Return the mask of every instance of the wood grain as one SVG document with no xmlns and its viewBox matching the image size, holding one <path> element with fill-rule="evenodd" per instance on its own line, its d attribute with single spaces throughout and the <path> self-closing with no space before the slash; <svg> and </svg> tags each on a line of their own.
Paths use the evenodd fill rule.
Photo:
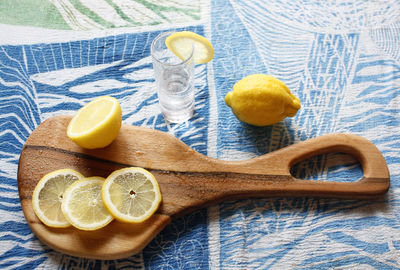
<svg viewBox="0 0 400 270">
<path fill-rule="evenodd" d="M 70 116 L 56 116 L 45 121 L 30 135 L 21 153 L 18 171 L 18 186 L 23 212 L 33 232 L 45 243 L 55 249 L 68 254 L 87 258 L 108 259 L 122 258 L 138 252 L 158 234 L 171 220 L 194 210 L 229 199 L 252 197 L 295 196 L 330 197 L 353 199 L 367 199 L 386 194 L 390 184 L 388 168 L 381 153 L 370 141 L 358 136 L 347 134 L 336 134 L 326 135 L 293 145 L 250 160 L 240 161 L 224 161 L 211 158 L 200 154 L 169 134 L 154 130 L 135 126 L 123 125 L 117 139 L 106 148 L 91 150 L 80 148 L 66 137 L 66 128 L 71 118 Z M 114 170 L 131 166 L 137 166 L 145 168 L 153 173 L 159 183 L 163 198 L 159 209 L 152 219 L 138 225 L 126 224 L 115 221 L 99 231 L 87 232 L 72 228 L 55 229 L 44 226 L 33 213 L 31 201 L 33 189 L 39 180 L 47 173 L 57 169 L 72 168 L 87 176 L 101 176 L 106 177 Z M 363 168 L 363 177 L 355 182 L 309 181 L 297 179 L 291 176 L 290 169 L 294 164 L 316 155 L 332 152 L 343 152 L 351 155 L 358 159 Z"/>
</svg>

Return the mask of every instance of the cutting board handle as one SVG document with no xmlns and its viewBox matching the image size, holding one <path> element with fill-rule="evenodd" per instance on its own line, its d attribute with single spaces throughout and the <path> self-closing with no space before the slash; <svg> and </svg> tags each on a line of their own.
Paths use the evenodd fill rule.
<svg viewBox="0 0 400 270">
<path fill-rule="evenodd" d="M 296 196 L 337 197 L 353 199 L 366 198 L 373 196 L 377 196 L 386 193 L 389 187 L 389 172 L 384 158 L 381 153 L 373 143 L 362 137 L 350 134 L 329 134 L 294 144 L 276 151 L 249 160 L 229 162 L 225 161 L 215 160 L 214 170 L 217 171 L 235 172 L 237 177 L 243 182 L 240 186 L 241 191 L 236 190 L 238 197 L 248 197 L 252 194 L 266 196 Z M 328 153 L 345 153 L 351 155 L 359 161 L 363 170 L 363 176 L 360 180 L 355 179 L 351 182 L 341 182 L 341 179 L 328 179 L 328 181 L 303 180 L 297 179 L 291 175 L 291 168 L 296 164 L 312 157 Z M 232 182 L 225 187 L 229 189 L 229 197 L 235 196 L 232 191 Z"/>
<path fill-rule="evenodd" d="M 335 153 L 345 153 L 351 155 L 359 161 L 363 169 L 364 175 L 368 178 L 379 178 L 388 176 L 387 166 L 383 156 L 376 146 L 366 139 L 362 137 L 350 134 L 328 134 L 291 145 L 271 153 L 249 160 L 247 165 L 251 165 L 257 167 L 261 167 L 267 162 L 272 162 L 277 161 L 277 165 L 281 165 L 273 168 L 268 168 L 268 173 L 275 172 L 274 174 L 284 173 L 288 175 L 292 166 L 300 162 L 322 154 Z"/>
</svg>

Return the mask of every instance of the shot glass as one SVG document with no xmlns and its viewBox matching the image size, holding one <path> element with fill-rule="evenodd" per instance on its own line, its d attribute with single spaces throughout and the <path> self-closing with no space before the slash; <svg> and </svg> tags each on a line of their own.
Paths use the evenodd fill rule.
<svg viewBox="0 0 400 270">
<path fill-rule="evenodd" d="M 191 48 L 191 52 L 188 58 L 184 60 L 182 60 L 172 53 L 167 47 L 165 43 L 166 38 L 174 32 L 166 32 L 158 35 L 153 41 L 151 45 L 151 53 L 159 103 L 164 119 L 172 123 L 181 123 L 186 121 L 192 117 L 194 113 L 194 101 L 195 97 L 194 88 L 194 68 L 193 55 L 194 47 Z"/>
</svg>

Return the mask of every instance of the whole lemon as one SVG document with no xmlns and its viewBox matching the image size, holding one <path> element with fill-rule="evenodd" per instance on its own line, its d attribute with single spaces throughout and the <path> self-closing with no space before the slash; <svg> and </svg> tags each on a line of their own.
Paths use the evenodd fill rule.
<svg viewBox="0 0 400 270">
<path fill-rule="evenodd" d="M 236 83 L 233 87 L 233 91 L 228 92 L 225 98 L 225 103 L 230 107 L 237 118 L 242 121 L 255 126 L 265 126 L 277 123 L 286 117 L 294 117 L 301 106 L 300 100 L 292 94 L 287 86 L 281 81 L 275 77 L 263 74 L 254 74 L 246 77 Z"/>
</svg>

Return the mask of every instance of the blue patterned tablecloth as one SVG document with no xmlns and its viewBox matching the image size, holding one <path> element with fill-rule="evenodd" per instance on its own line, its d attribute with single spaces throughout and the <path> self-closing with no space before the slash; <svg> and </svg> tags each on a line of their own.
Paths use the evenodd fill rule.
<svg viewBox="0 0 400 270">
<path fill-rule="evenodd" d="M 0 268 L 19 269 L 309 269 L 400 269 L 400 1 L 344 1 L 268 0 L 263 1 L 227 0 L 194 1 L 116 0 L 86 1 L 82 0 L 1 0 L 0 6 Z M 119 99 L 123 112 L 123 123 L 148 127 L 172 134 L 200 153 L 225 160 L 241 160 L 258 156 L 289 145 L 328 133 L 350 133 L 362 136 L 373 142 L 385 156 L 391 176 L 391 186 L 387 196 L 373 201 L 356 201 L 304 198 L 249 199 L 226 202 L 189 214 L 167 226 L 140 254 L 114 261 L 88 260 L 59 253 L 42 244 L 31 231 L 22 212 L 17 186 L 17 171 L 20 152 L 28 136 L 41 122 L 54 115 L 71 114 L 93 98 L 109 94 Z M 160 114 L 149 52 L 150 43 L 158 33 L 170 30 L 188 30 L 206 36 L 214 45 L 215 57 L 209 64 L 196 66 L 196 114 L 187 124 L 167 125 Z M 224 103 L 224 97 L 236 81 L 255 73 L 266 73 L 281 79 L 301 101 L 302 107 L 296 116 L 269 127 L 255 127 L 239 122 Z M 348 155 L 330 154 L 311 159 L 296 166 L 293 173 L 298 177 L 318 181 L 331 180 L 352 181 L 362 176 L 362 170 L 358 162 Z"/>
</svg>

